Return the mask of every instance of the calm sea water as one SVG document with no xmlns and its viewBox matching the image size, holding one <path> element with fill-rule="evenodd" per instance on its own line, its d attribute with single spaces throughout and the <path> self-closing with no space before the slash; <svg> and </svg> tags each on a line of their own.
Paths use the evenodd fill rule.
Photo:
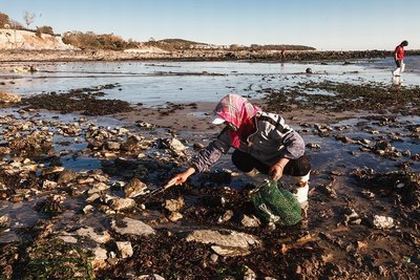
<svg viewBox="0 0 420 280">
<path fill-rule="evenodd" d="M 391 58 L 357 61 L 344 66 L 343 63 L 330 63 L 326 65 L 319 63 L 257 63 L 235 62 L 98 62 L 46 63 L 34 64 L 40 70 L 33 74 L 17 74 L 9 72 L 11 68 L 26 64 L 20 63 L 5 66 L 0 71 L 0 79 L 6 83 L 0 86 L 0 90 L 26 95 L 52 91 L 65 91 L 70 89 L 97 86 L 112 83 L 121 83 L 121 89 L 104 90 L 107 98 L 114 98 L 147 105 L 160 105 L 168 101 L 173 102 L 183 102 L 216 101 L 226 94 L 234 92 L 255 97 L 259 97 L 258 91 L 265 88 L 279 88 L 293 86 L 300 82 L 320 82 L 326 80 L 340 82 L 358 83 L 373 82 L 392 83 L 391 72 L 395 66 Z M 406 59 L 406 71 L 402 77 L 404 85 L 420 85 L 420 56 L 411 56 Z M 310 75 L 305 74 L 306 68 L 311 68 L 314 74 Z"/>
</svg>

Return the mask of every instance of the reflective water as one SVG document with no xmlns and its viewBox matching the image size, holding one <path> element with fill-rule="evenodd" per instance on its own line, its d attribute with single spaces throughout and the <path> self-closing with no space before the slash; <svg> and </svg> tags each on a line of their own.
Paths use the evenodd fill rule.
<svg viewBox="0 0 420 280">
<path fill-rule="evenodd" d="M 259 90 L 266 88 L 277 88 L 294 86 L 299 82 L 320 82 L 326 80 L 338 82 L 360 83 L 367 82 L 380 82 L 388 84 L 392 83 L 391 71 L 394 67 L 392 58 L 357 61 L 345 65 L 341 62 L 315 63 L 259 63 L 237 62 L 84 62 L 58 63 L 41 63 L 33 64 L 39 71 L 33 74 L 16 74 L 11 72 L 12 68 L 24 65 L 24 63 L 17 63 L 5 65 L 0 70 L 0 77 L 4 84 L 0 86 L 1 90 L 23 94 L 33 94 L 52 91 L 63 91 L 76 88 L 91 87 L 106 84 L 119 83 L 122 87 L 104 90 L 107 98 L 114 98 L 147 105 L 160 105 L 168 101 L 173 102 L 194 102 L 207 101 L 214 102 L 227 93 L 235 92 L 243 95 L 260 96 Z M 420 56 L 413 56 L 406 59 L 406 71 L 401 78 L 404 85 L 420 85 Z M 305 74 L 306 68 L 311 68 L 314 74 Z"/>
</svg>

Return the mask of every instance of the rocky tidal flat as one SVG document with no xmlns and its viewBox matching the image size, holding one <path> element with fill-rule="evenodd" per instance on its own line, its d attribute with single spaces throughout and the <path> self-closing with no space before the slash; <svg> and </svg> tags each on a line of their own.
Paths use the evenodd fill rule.
<svg viewBox="0 0 420 280">
<path fill-rule="evenodd" d="M 198 108 L 200 104 L 167 104 L 161 108 L 152 109 L 118 100 L 106 99 L 106 89 L 120 87 L 116 84 L 20 97 L 7 96 L 0 113 L 0 279 L 197 279 L 413 279 L 419 278 L 420 131 L 419 116 L 420 87 L 398 87 L 375 83 L 352 84 L 323 81 L 302 83 L 290 88 L 264 88 L 254 93 L 264 95 L 258 102 L 268 111 L 281 113 L 304 138 L 313 167 L 310 189 L 310 201 L 308 217 L 296 226 L 271 228 L 257 218 L 248 194 L 255 186 L 252 180 L 236 172 L 227 154 L 212 171 L 194 176 L 185 185 L 172 188 L 156 196 L 149 196 L 150 192 L 163 186 L 169 178 L 187 166 L 190 157 L 217 133 L 217 129 L 198 120 L 174 125 L 172 120 Z M 301 89 L 325 92 L 332 94 L 307 94 Z M 128 118 L 126 114 L 134 114 L 137 119 Z M 288 179 L 282 183 L 288 189 Z M 211 118 L 205 114 L 205 123 Z"/>
</svg>

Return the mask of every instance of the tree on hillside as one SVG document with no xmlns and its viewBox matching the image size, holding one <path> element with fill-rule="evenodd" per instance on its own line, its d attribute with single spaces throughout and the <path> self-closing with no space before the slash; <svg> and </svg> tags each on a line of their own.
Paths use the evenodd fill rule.
<svg viewBox="0 0 420 280">
<path fill-rule="evenodd" d="M 9 25 L 10 27 L 10 19 L 8 15 L 0 12 L 0 28 L 4 28 L 6 26 L 4 25 Z"/>
<path fill-rule="evenodd" d="M 35 14 L 27 11 L 24 12 L 24 16 L 23 18 L 28 28 L 29 28 L 29 25 L 33 23 L 35 19 Z"/>
</svg>

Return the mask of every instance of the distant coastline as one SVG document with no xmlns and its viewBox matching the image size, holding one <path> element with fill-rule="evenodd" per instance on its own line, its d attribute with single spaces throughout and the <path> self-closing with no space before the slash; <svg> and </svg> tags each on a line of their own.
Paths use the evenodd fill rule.
<svg viewBox="0 0 420 280">
<path fill-rule="evenodd" d="M 229 61 L 244 60 L 254 62 L 268 61 L 273 62 L 325 61 L 332 60 L 344 61 L 355 59 L 382 58 L 393 55 L 391 51 L 379 50 L 355 51 L 287 51 L 265 50 L 256 51 L 252 50 L 241 50 L 237 51 L 225 50 L 177 50 L 169 52 L 135 52 L 104 50 L 22 50 L 18 49 L 12 50 L 0 50 L 0 62 L 60 62 L 83 61 L 113 61 L 142 60 L 158 60 L 181 61 Z M 408 51 L 407 55 L 420 55 L 420 51 Z"/>
</svg>

